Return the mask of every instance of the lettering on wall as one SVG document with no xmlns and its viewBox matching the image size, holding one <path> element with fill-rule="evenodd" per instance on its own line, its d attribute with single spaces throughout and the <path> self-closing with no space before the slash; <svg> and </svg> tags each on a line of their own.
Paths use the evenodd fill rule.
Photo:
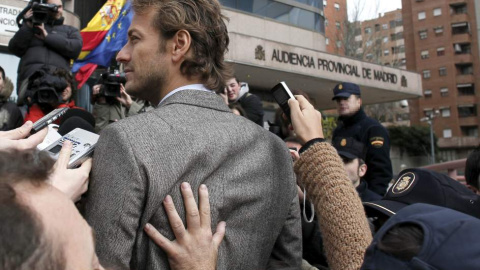
<svg viewBox="0 0 480 270">
<path fill-rule="evenodd" d="M 311 56 L 275 49 L 274 49 L 271 55 L 271 61 L 279 62 L 279 63 L 308 68 L 320 70 L 332 73 L 341 74 L 354 77 L 377 81 L 394 84 L 398 84 L 398 77 L 396 74 L 370 68 L 360 68 L 354 64 L 349 64 L 321 58 L 315 58 Z M 402 75 L 402 85 L 406 84 L 406 78 Z M 258 48 L 257 46 L 256 55 L 256 59 L 258 59 Z"/>
<path fill-rule="evenodd" d="M 18 29 L 17 23 L 16 22 L 16 18 L 21 11 L 23 9 L 16 7 L 8 6 L 4 5 L 0 5 L 0 35 L 13 36 Z"/>
</svg>

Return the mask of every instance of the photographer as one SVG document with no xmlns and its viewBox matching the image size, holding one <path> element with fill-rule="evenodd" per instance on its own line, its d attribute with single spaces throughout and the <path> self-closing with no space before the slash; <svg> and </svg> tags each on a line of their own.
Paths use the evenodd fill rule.
<svg viewBox="0 0 480 270">
<path fill-rule="evenodd" d="M 71 108 L 80 108 L 75 106 L 74 98 L 75 90 L 73 76 L 67 71 L 63 69 L 57 69 L 52 72 L 45 69 L 40 70 L 42 71 L 38 71 L 32 75 L 29 81 L 29 86 L 26 92 L 28 108 L 24 121 L 30 121 L 35 122 L 53 110 L 58 108 L 62 108 L 66 107 Z"/>
<path fill-rule="evenodd" d="M 10 41 L 8 47 L 10 52 L 21 58 L 18 70 L 17 88 L 17 92 L 19 96 L 19 105 L 23 105 L 24 97 L 28 82 L 28 78 L 37 70 L 43 66 L 58 68 L 62 68 L 66 70 L 70 70 L 70 60 L 77 58 L 80 53 L 82 46 L 82 40 L 79 30 L 71 26 L 64 25 L 63 10 L 62 0 L 47 0 L 47 4 L 40 3 L 41 0 L 32 0 L 27 7 L 28 11 L 21 12 L 17 21 L 23 19 L 23 24 L 19 24 L 20 28 Z"/>
<path fill-rule="evenodd" d="M 118 90 L 114 89 L 113 88 L 101 83 L 93 86 L 91 103 L 93 104 L 93 114 L 95 118 L 95 132 L 99 133 L 104 128 L 109 124 L 133 115 L 135 115 L 152 109 L 148 102 L 146 102 L 139 100 L 133 100 L 131 96 L 126 92 L 123 84 L 118 83 Z M 119 94 L 115 92 L 119 90 Z M 104 83 L 104 80 L 100 81 Z"/>
</svg>

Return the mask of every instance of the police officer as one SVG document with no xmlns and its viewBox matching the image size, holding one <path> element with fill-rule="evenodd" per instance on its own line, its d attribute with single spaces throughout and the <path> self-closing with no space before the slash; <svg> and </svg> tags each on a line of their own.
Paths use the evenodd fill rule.
<svg viewBox="0 0 480 270">
<path fill-rule="evenodd" d="M 345 171 L 346 171 L 349 178 L 356 189 L 362 201 L 362 202 L 366 202 L 379 200 L 383 197 L 368 188 L 368 184 L 363 177 L 365 176 L 368 171 L 368 166 L 364 163 L 365 155 L 365 148 L 364 144 L 351 137 L 346 139 L 338 140 L 334 141 L 333 146 L 336 149 L 344 164 Z"/>
<path fill-rule="evenodd" d="M 385 194 L 388 184 L 392 178 L 392 167 L 389 154 L 390 150 L 390 146 L 389 137 L 386 129 L 377 121 L 367 116 L 361 106 L 362 104 L 360 89 L 358 85 L 351 83 L 339 83 L 333 90 L 335 96 L 331 99 L 336 101 L 339 118 L 339 122 L 337 128 L 333 131 L 332 143 L 340 145 L 348 143 L 346 139 L 352 137 L 356 140 L 362 142 L 366 147 L 366 155 L 365 162 L 368 166 L 368 170 L 364 177 L 368 184 L 369 189 L 382 196 Z"/>
</svg>

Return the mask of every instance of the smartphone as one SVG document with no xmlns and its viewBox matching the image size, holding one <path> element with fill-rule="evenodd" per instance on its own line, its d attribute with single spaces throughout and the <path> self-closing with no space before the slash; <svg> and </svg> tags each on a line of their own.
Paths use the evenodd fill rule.
<svg viewBox="0 0 480 270">
<path fill-rule="evenodd" d="M 275 100 L 279 105 L 290 122 L 290 108 L 288 105 L 288 100 L 290 99 L 294 99 L 293 95 L 288 87 L 285 82 L 281 82 L 275 86 L 271 89 L 271 93 L 273 96 Z"/>
<path fill-rule="evenodd" d="M 70 108 L 66 107 L 65 108 L 61 108 L 57 109 L 54 110 L 35 122 L 30 132 L 32 135 L 41 130 L 58 119 L 59 118 Z"/>
</svg>

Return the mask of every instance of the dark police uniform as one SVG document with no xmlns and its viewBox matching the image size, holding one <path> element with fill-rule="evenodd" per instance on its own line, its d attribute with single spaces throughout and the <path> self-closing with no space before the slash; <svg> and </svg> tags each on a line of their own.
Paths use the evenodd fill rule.
<svg viewBox="0 0 480 270">
<path fill-rule="evenodd" d="M 365 162 L 367 165 L 367 173 L 363 178 L 367 181 L 369 189 L 380 195 L 384 195 L 387 189 L 389 183 L 392 179 L 392 167 L 390 157 L 390 143 L 387 130 L 377 121 L 367 116 L 361 107 L 360 110 L 353 115 L 348 117 L 340 117 L 337 128 L 333 131 L 332 141 L 342 143 L 343 140 L 351 137 L 358 141 L 362 142 L 366 147 Z M 334 90 L 335 98 L 340 97 L 347 97 L 352 94 L 360 95 L 360 91 L 357 85 L 349 83 L 343 83 L 336 86 Z"/>
</svg>

